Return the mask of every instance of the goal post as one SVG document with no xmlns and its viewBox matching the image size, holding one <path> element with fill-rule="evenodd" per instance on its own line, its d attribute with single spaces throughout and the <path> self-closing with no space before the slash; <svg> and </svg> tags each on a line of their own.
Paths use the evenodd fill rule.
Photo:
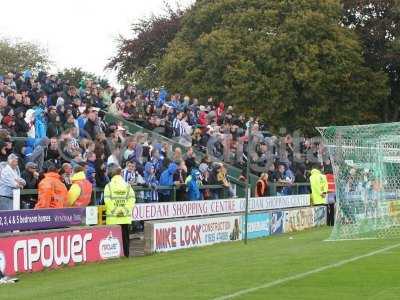
<svg viewBox="0 0 400 300">
<path fill-rule="evenodd" d="M 350 126 L 334 126 L 317 128 L 321 135 L 330 155 L 336 182 L 336 207 L 335 224 L 329 240 L 377 238 L 391 238 L 400 236 L 400 123 L 389 123 L 387 124 L 377 124 Z"/>
</svg>

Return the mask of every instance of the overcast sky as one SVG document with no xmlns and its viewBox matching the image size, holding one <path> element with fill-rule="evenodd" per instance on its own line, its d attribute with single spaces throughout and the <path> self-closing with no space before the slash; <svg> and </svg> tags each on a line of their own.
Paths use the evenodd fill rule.
<svg viewBox="0 0 400 300">
<path fill-rule="evenodd" d="M 51 60 L 55 62 L 55 70 L 67 67 L 81 67 L 85 70 L 105 76 L 113 81 L 114 75 L 105 73 L 103 69 L 108 59 L 115 53 L 118 34 L 129 36 L 130 25 L 136 20 L 144 16 L 148 16 L 152 13 L 160 12 L 163 7 L 163 0 L 40 0 L 36 1 L 28 0 L 19 0 L 15 1 L 1 1 L 0 32 L 1 37 L 16 38 L 38 42 L 48 50 Z M 180 0 L 181 6 L 188 6 L 194 0 Z M 176 1 L 167 0 L 174 6 Z"/>
</svg>

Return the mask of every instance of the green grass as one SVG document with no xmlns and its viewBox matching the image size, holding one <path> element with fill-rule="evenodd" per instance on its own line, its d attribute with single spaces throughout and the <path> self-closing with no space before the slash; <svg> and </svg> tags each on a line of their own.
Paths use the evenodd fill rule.
<svg viewBox="0 0 400 300">
<path fill-rule="evenodd" d="M 242 242 L 229 243 L 138 258 L 115 260 L 97 264 L 90 264 L 32 274 L 24 274 L 20 276 L 21 281 L 13 285 L 0 286 L 0 299 L 72 299 L 77 300 L 92 299 L 212 299 L 245 289 L 259 286 L 275 280 L 301 273 L 400 243 L 400 240 L 372 240 L 329 242 L 322 241 L 329 236 L 330 229 L 322 228 L 289 235 L 283 235 L 250 241 L 246 247 Z M 255 291 L 241 296 L 236 299 L 379 299 L 400 299 L 400 246 L 388 251 L 296 280 L 291 281 L 272 287 Z"/>
</svg>

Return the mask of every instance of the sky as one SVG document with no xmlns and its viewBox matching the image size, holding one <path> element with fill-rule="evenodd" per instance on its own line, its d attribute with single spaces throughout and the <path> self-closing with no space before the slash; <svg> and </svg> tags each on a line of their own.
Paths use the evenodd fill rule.
<svg viewBox="0 0 400 300">
<path fill-rule="evenodd" d="M 130 37 L 130 24 L 143 17 L 162 11 L 164 0 L 35 0 L 19 0 L 17 1 L 2 1 L 1 6 L 2 13 L 0 19 L 0 37 L 25 40 L 35 42 L 47 49 L 51 59 L 54 63 L 53 72 L 64 68 L 79 67 L 85 70 L 107 78 L 112 82 L 116 82 L 115 72 L 110 73 L 103 70 L 109 58 L 116 52 L 119 33 L 125 37 Z M 191 4 L 194 0 L 178 0 L 182 8 Z M 168 0 L 174 8 L 177 2 Z"/>
</svg>

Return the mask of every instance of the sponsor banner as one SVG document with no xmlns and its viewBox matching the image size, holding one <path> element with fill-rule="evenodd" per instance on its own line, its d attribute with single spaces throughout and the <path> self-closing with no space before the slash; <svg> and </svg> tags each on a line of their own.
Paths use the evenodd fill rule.
<svg viewBox="0 0 400 300">
<path fill-rule="evenodd" d="M 272 212 L 271 215 L 271 223 L 270 234 L 272 235 L 279 234 L 283 233 L 284 215 L 285 214 L 281 211 L 276 211 L 278 212 Z"/>
<path fill-rule="evenodd" d="M 248 223 L 247 228 L 248 230 L 247 235 L 248 239 L 260 238 L 261 237 L 266 237 L 270 235 L 270 230 L 271 214 L 269 213 L 260 213 L 258 214 L 250 214 L 248 217 Z M 242 219 L 242 227 L 243 234 L 244 236 L 245 226 L 245 216 L 243 216 Z"/>
<path fill-rule="evenodd" d="M 314 208 L 313 206 L 314 220 L 314 226 L 322 226 L 327 225 L 327 207 L 325 206 L 315 206 Z"/>
<path fill-rule="evenodd" d="M 314 226 L 314 212 L 312 207 L 308 207 L 306 208 L 284 211 L 284 226 L 283 228 L 285 233 L 299 231 L 310 228 Z"/>
<path fill-rule="evenodd" d="M 171 222 L 157 223 L 154 224 L 152 235 L 153 241 L 152 251 L 159 252 L 169 251 L 188 248 L 204 246 L 227 241 L 241 240 L 242 238 L 241 216 L 231 216 L 227 217 L 198 219 Z"/>
<path fill-rule="evenodd" d="M 78 263 L 93 262 L 123 256 L 122 238 L 120 226 L 102 226 L 82 229 L 58 230 L 51 232 L 34 232 L 27 234 L 20 234 L 12 236 L 0 237 L 0 270 L 4 273 L 9 276 L 19 272 L 33 272 L 40 271 L 46 268 L 56 268 L 65 265 L 72 266 Z"/>
<path fill-rule="evenodd" d="M 49 229 L 83 225 L 92 225 L 97 224 L 97 207 L 88 207 L 86 208 L 74 208 L 52 209 L 19 210 L 7 211 L 0 211 L 0 232 L 6 232 L 20 230 L 26 230 Z M 89 222 L 85 223 L 87 219 Z"/>
<path fill-rule="evenodd" d="M 218 200 L 196 201 L 157 203 L 142 203 L 136 204 L 133 210 L 133 219 L 136 221 L 162 219 L 176 218 L 196 216 L 237 213 L 245 211 L 245 199 L 239 198 L 241 199 L 224 199 Z M 283 196 L 267 197 L 251 198 L 249 201 L 249 210 L 254 211 L 280 209 L 295 207 L 302 207 L 310 205 L 310 199 L 309 195 L 293 195 L 291 196 Z"/>
</svg>

